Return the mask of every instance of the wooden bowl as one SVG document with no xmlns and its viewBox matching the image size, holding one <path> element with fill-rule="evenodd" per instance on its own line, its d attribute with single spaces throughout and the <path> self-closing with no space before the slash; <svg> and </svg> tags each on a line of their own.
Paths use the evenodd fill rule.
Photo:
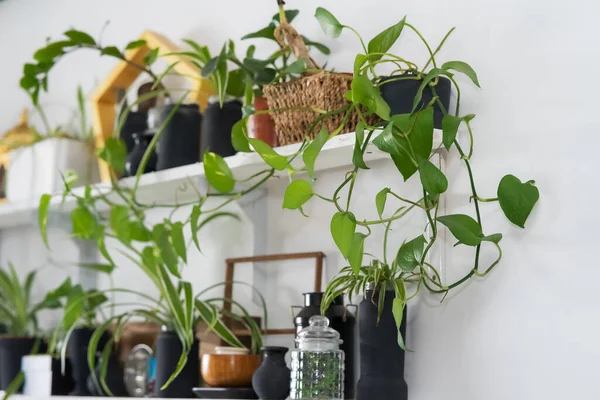
<svg viewBox="0 0 600 400">
<path fill-rule="evenodd" d="M 253 375 L 260 365 L 261 359 L 259 355 L 245 354 L 206 354 L 202 356 L 201 367 L 201 372 L 205 383 L 212 387 L 251 387 Z"/>
</svg>

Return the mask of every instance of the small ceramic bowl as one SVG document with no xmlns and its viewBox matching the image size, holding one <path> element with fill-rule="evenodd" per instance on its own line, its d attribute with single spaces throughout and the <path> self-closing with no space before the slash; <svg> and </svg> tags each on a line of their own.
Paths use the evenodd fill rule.
<svg viewBox="0 0 600 400">
<path fill-rule="evenodd" d="M 202 376 L 205 383 L 212 387 L 251 387 L 253 375 L 260 365 L 261 359 L 259 355 L 247 354 L 206 354 L 202 356 L 201 367 Z"/>
</svg>

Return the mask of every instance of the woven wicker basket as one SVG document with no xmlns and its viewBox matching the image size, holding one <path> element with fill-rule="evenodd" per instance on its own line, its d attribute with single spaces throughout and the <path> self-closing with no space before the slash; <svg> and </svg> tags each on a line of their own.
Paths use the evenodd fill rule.
<svg viewBox="0 0 600 400">
<path fill-rule="evenodd" d="M 344 94 L 349 90 L 352 79 L 352 75 L 327 72 L 323 71 L 316 74 L 303 77 L 292 81 L 274 85 L 266 85 L 263 90 L 264 95 L 267 99 L 270 110 L 282 110 L 270 113 L 276 124 L 279 145 L 284 145 L 302 142 L 306 136 L 313 138 L 317 135 L 321 128 L 325 127 L 330 133 L 334 131 L 342 124 L 346 112 L 326 117 L 309 132 L 309 128 L 320 114 L 309 110 L 289 109 L 287 108 L 305 108 L 309 107 L 327 111 L 336 111 L 347 105 L 348 101 L 344 98 Z M 358 114 L 353 111 L 342 130 L 341 133 L 353 132 L 359 120 Z"/>
</svg>

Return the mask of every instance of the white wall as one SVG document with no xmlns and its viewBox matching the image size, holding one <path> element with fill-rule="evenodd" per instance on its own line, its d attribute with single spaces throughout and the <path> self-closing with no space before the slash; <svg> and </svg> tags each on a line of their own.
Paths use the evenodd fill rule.
<svg viewBox="0 0 600 400">
<path fill-rule="evenodd" d="M 600 7 L 594 0 L 560 1 L 556 0 L 454 1 L 291 1 L 287 4 L 303 9 L 296 28 L 316 39 L 324 39 L 311 14 L 319 4 L 331 9 L 343 23 L 354 26 L 368 38 L 405 15 L 435 44 L 451 26 L 459 27 L 440 55 L 442 60 L 465 59 L 478 71 L 483 91 L 465 89 L 463 107 L 478 116 L 474 125 L 476 132 L 475 174 L 481 196 L 493 196 L 500 177 L 510 172 L 526 180 L 536 178 L 542 198 L 523 232 L 507 224 L 496 205 L 483 205 L 485 232 L 503 231 L 504 262 L 483 282 L 472 282 L 451 295 L 442 305 L 426 295 L 411 307 L 408 344 L 414 351 L 407 356 L 407 376 L 412 400 L 448 399 L 471 400 L 598 398 L 599 316 L 600 298 L 595 294 L 600 273 L 595 264 L 596 228 L 600 215 L 593 200 L 599 194 L 595 160 L 600 141 L 592 123 L 597 113 L 599 85 L 593 71 L 599 60 L 597 46 L 600 33 L 596 20 Z M 274 0 L 185 1 L 158 1 L 106 0 L 99 2 L 75 0 L 7 0 L 0 3 L 0 53 L 3 59 L 0 71 L 0 128 L 15 125 L 19 111 L 28 101 L 18 87 L 19 70 L 47 35 L 54 37 L 71 26 L 98 33 L 106 19 L 111 21 L 104 40 L 122 45 L 148 27 L 174 38 L 190 37 L 206 43 L 216 50 L 223 39 L 236 38 L 263 26 L 274 11 Z M 332 209 L 315 202 L 306 207 L 311 219 L 280 209 L 284 185 L 276 182 L 269 190 L 268 250 L 274 252 L 323 250 L 327 255 L 327 277 L 331 277 L 342 263 L 327 230 Z M 221 279 L 224 256 L 246 255 L 252 248 L 252 229 L 246 225 L 207 235 L 207 256 L 194 255 L 188 272 L 198 287 Z M 71 104 L 75 87 L 80 81 L 88 89 L 111 68 L 113 62 L 82 53 L 59 65 L 50 78 L 51 93 L 43 97 L 43 102 Z M 400 186 L 400 175 L 384 163 L 378 163 L 360 180 L 354 205 L 366 213 L 373 213 L 375 193 L 383 186 Z M 26 229 L 2 232 L 1 257 L 35 264 L 30 255 L 38 239 L 14 240 L 19 235 L 27 236 Z M 448 195 L 450 212 L 467 212 L 468 190 L 465 173 L 455 155 L 450 156 L 448 171 L 451 182 L 457 182 Z M 328 64 L 340 70 L 349 70 L 358 46 L 352 35 L 346 32 L 339 41 L 330 43 L 335 53 Z M 446 276 L 449 281 L 470 269 L 462 249 L 452 249 L 449 254 Z M 414 36 L 406 35 L 394 50 L 411 58 L 423 59 L 423 52 Z M 344 173 L 336 170 L 320 177 L 315 189 L 326 196 Z M 117 284 L 145 286 L 124 262 L 115 279 Z M 278 295 L 288 297 L 296 273 L 269 285 L 282 288 Z M 394 242 L 399 244 L 408 233 L 399 227 L 394 231 Z M 282 313 L 277 323 L 287 323 Z"/>
</svg>

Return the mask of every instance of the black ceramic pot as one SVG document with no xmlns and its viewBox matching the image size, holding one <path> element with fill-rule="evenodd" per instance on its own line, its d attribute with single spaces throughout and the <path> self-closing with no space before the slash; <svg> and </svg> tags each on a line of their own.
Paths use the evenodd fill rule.
<svg viewBox="0 0 600 400">
<path fill-rule="evenodd" d="M 344 351 L 345 355 L 344 393 L 346 398 L 351 399 L 355 397 L 355 375 L 354 373 L 356 360 L 355 347 L 355 333 L 356 319 L 354 315 L 345 309 L 343 295 L 336 297 L 324 315 L 330 320 L 330 327 L 334 329 L 339 333 L 343 342 L 340 347 Z M 296 329 L 296 335 L 303 329 L 310 326 L 309 321 L 312 316 L 321 315 L 320 308 L 324 293 L 322 292 L 309 292 L 304 294 L 304 306 L 294 318 L 294 322 Z"/>
<path fill-rule="evenodd" d="M 165 398 L 191 398 L 195 397 L 192 389 L 198 386 L 200 379 L 199 346 L 199 341 L 196 339 L 188 355 L 185 367 L 177 377 L 168 387 L 163 390 L 160 389 L 168 380 L 175 370 L 182 351 L 182 344 L 176 332 L 172 331 L 163 331 L 157 339 L 155 348 L 156 366 L 156 374 L 155 393 L 156 397 Z"/>
<path fill-rule="evenodd" d="M 134 135 L 143 133 L 147 128 L 147 114 L 142 112 L 130 112 L 127 116 L 124 123 L 120 133 L 120 139 L 124 141 L 126 145 L 128 155 L 132 152 L 135 146 L 135 140 Z"/>
<path fill-rule="evenodd" d="M 261 365 L 256 371 L 253 376 L 252 382 L 252 386 L 254 390 L 262 400 L 284 400 L 288 397 L 290 390 L 291 370 L 286 366 L 285 358 L 288 348 L 284 347 L 274 347 L 263 347 L 263 360 Z"/>
<path fill-rule="evenodd" d="M 74 386 L 74 382 L 72 376 L 72 368 L 69 359 L 65 360 L 64 376 L 62 370 L 62 364 L 60 358 L 52 358 L 52 396 L 66 396 L 73 390 Z"/>
<path fill-rule="evenodd" d="M 378 307 L 371 300 L 373 295 L 372 291 L 366 291 L 366 297 L 360 304 L 358 313 L 360 345 L 360 367 L 361 375 L 357 385 L 357 400 L 387 399 L 394 400 L 408 400 L 408 389 L 404 377 L 404 368 L 405 352 L 398 346 L 397 337 L 398 332 L 392 312 L 393 301 L 395 294 L 393 290 L 386 292 L 384 307 L 379 324 L 377 324 Z M 401 330 L 403 337 L 405 337 L 406 329 L 406 308 L 405 310 Z M 374 298 L 378 298 L 377 293 Z"/>
<path fill-rule="evenodd" d="M 119 361 L 114 353 L 109 356 L 109 358 L 105 382 L 112 395 L 118 397 L 129 397 L 124 381 L 124 371 Z M 106 393 L 100 382 L 100 377 L 101 367 L 100 363 L 101 359 L 101 353 L 97 353 L 97 366 L 94 374 L 98 383 L 98 388 L 94 382 L 94 378 L 91 373 L 87 380 L 87 387 L 92 396 L 109 396 L 109 393 Z"/>
<path fill-rule="evenodd" d="M 414 100 L 422 81 L 413 79 L 394 80 L 403 77 L 404 76 L 393 76 L 382 78 L 382 83 L 380 87 L 381 95 L 390 107 L 390 111 L 391 115 L 412 113 Z M 450 105 L 451 85 L 451 81 L 447 78 L 440 76 L 438 85 L 434 88 L 436 93 L 444 107 L 448 110 Z M 434 106 L 434 126 L 437 130 L 442 128 L 441 124 L 443 116 L 443 113 L 437 102 Z M 423 91 L 421 103 L 418 108 L 426 107 L 433 98 L 433 91 L 429 86 Z M 405 77 L 411 75 L 404 75 Z"/>
<path fill-rule="evenodd" d="M 236 100 L 225 102 L 222 109 L 218 103 L 211 103 L 204 111 L 202 126 L 202 155 L 207 151 L 215 153 L 223 157 L 230 156 L 236 154 L 231 141 L 231 132 L 233 125 L 242 119 L 242 103 Z"/>
<path fill-rule="evenodd" d="M 87 387 L 87 380 L 90 374 L 87 358 L 88 348 L 89 343 L 94 332 L 94 329 L 90 328 L 76 328 L 72 333 L 67 344 L 67 356 L 71 363 L 73 374 L 74 388 L 70 395 L 75 396 L 89 396 L 91 395 Z"/>
<path fill-rule="evenodd" d="M 197 104 L 182 104 L 174 115 L 161 134 L 157 148 L 158 159 L 157 170 L 164 170 L 190 164 L 197 163 L 200 159 L 200 142 L 201 122 L 202 118 Z M 174 105 L 168 105 L 162 110 L 160 121 L 164 121 L 166 117 L 170 114 Z M 162 122 L 158 122 L 157 130 L 162 126 Z"/>
<path fill-rule="evenodd" d="M 35 344 L 36 340 L 35 338 L 17 338 L 8 337 L 4 338 L 0 338 L 0 390 L 6 390 L 21 370 L 21 359 L 22 357 L 30 354 Z M 21 387 L 17 392 L 21 392 Z"/>
<path fill-rule="evenodd" d="M 128 155 L 125 169 L 128 176 L 135 176 L 145 153 L 154 135 L 150 133 L 138 134 L 137 133 L 133 135 L 135 143 L 133 150 Z M 156 171 L 157 163 L 157 156 L 155 152 L 152 152 L 143 173 L 146 173 Z"/>
</svg>

